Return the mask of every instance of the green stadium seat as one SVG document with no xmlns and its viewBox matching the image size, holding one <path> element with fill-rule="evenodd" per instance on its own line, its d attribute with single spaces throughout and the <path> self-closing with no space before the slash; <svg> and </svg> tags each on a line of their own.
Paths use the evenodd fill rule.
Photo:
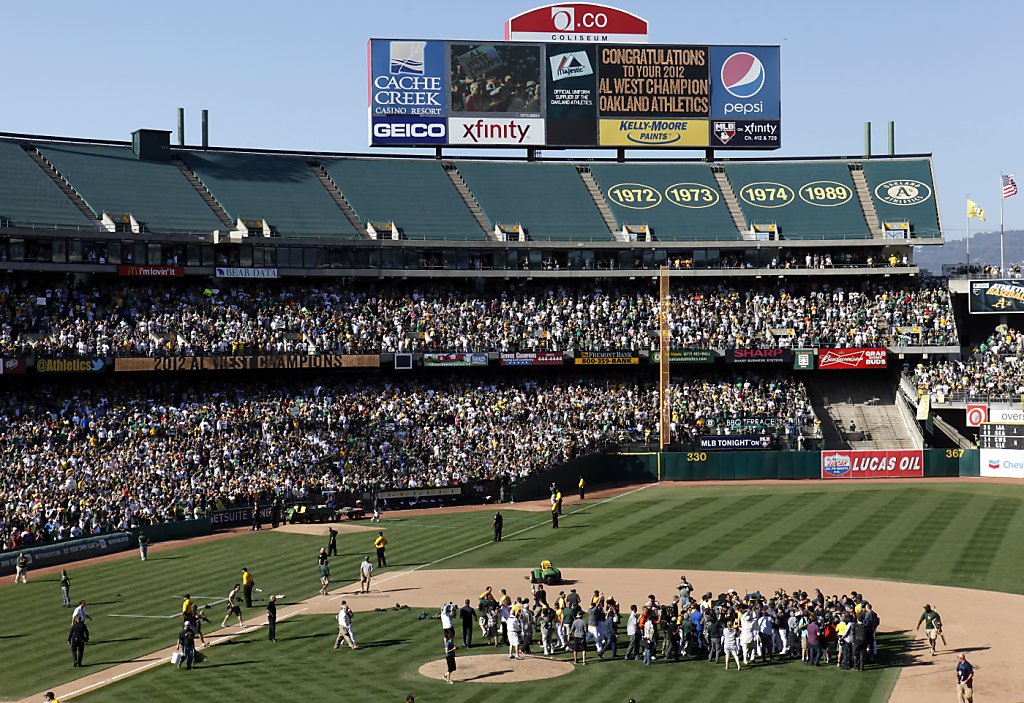
<svg viewBox="0 0 1024 703">
<path fill-rule="evenodd" d="M 667 165 L 645 164 L 593 164 L 590 169 L 612 211 L 619 228 L 628 225 L 648 225 L 657 241 L 736 240 L 740 237 L 713 174 L 708 166 L 700 164 L 675 164 Z"/>
<path fill-rule="evenodd" d="M 0 141 L 0 219 L 7 220 L 13 225 L 28 227 L 34 226 L 93 227 L 93 223 L 88 220 L 32 158 L 16 142 Z"/>
<path fill-rule="evenodd" d="M 865 160 L 862 166 L 878 217 L 880 226 L 886 221 L 897 222 L 910 222 L 912 236 L 918 238 L 932 238 L 941 237 L 931 162 L 927 159 L 906 159 L 902 160 Z M 905 187 L 900 181 L 909 181 L 910 188 Z"/>
<path fill-rule="evenodd" d="M 40 145 L 39 150 L 72 186 L 99 217 L 105 212 L 113 214 L 130 213 L 151 232 L 185 232 L 208 233 L 225 227 L 173 163 L 138 160 L 130 148 L 113 146 L 71 145 Z"/>
<path fill-rule="evenodd" d="M 509 225 L 522 224 L 531 239 L 554 241 L 611 241 L 613 238 L 574 165 L 557 164 L 475 162 L 458 162 L 458 168 L 492 227 L 497 224 Z"/>
<path fill-rule="evenodd" d="M 782 239 L 793 240 L 865 239 L 871 237 L 847 162 L 831 162 L 727 164 L 726 171 L 742 211 L 748 223 L 776 223 Z"/>
<path fill-rule="evenodd" d="M 332 237 L 355 239 L 363 236 L 351 224 L 303 158 L 271 155 L 217 152 L 186 152 L 183 158 L 231 218 L 265 219 L 280 235 Z"/>
<path fill-rule="evenodd" d="M 440 163 L 436 161 L 361 159 L 322 159 L 321 163 L 362 222 L 394 221 L 405 237 L 412 239 L 447 240 L 483 240 L 488 238 L 472 215 Z"/>
</svg>

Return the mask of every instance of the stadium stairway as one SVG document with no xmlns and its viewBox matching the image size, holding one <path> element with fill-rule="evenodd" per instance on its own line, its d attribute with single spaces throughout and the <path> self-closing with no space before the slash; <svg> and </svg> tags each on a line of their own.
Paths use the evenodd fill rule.
<svg viewBox="0 0 1024 703">
<path fill-rule="evenodd" d="M 588 166 L 577 166 L 577 170 L 587 190 L 593 199 L 601 216 L 609 230 L 617 241 L 628 241 L 628 236 L 618 228 L 615 218 L 607 202 L 601 192 L 597 182 Z"/>
<path fill-rule="evenodd" d="M 366 226 L 361 222 L 342 192 L 321 163 L 315 160 L 309 160 L 307 163 L 346 218 L 356 231 L 365 234 L 366 232 Z"/>
<path fill-rule="evenodd" d="M 909 449 L 922 448 L 920 437 L 914 435 L 897 407 L 892 381 L 886 376 L 865 377 L 853 379 L 847 376 L 843 378 L 815 378 L 806 382 L 816 413 L 820 404 L 828 416 L 822 420 L 826 448 L 831 448 L 826 427 L 831 424 L 839 435 L 839 448 L 866 449 Z M 855 424 L 855 432 L 847 431 L 852 420 Z"/>
<path fill-rule="evenodd" d="M 179 157 L 175 157 L 170 160 L 179 170 L 185 178 L 211 210 L 222 224 L 229 230 L 233 230 L 235 224 L 209 190 L 198 178 L 192 169 L 184 160 Z"/>
<path fill-rule="evenodd" d="M 826 406 L 827 399 L 819 385 L 810 380 L 805 383 L 811 403 L 812 409 L 821 425 L 822 435 L 822 449 L 848 449 L 849 445 L 834 418 L 830 415 Z"/>
<path fill-rule="evenodd" d="M 713 166 L 712 170 L 715 179 L 734 224 L 742 239 L 754 239 L 753 233 L 748 233 L 746 220 L 736 198 L 732 185 L 724 168 L 720 166 Z"/>
<path fill-rule="evenodd" d="M 86 218 L 98 228 L 102 227 L 99 216 L 93 211 L 79 194 L 34 145 L 23 144 L 22 148 L 40 167 Z"/>
<path fill-rule="evenodd" d="M 863 170 L 862 163 L 850 163 L 849 168 L 858 198 L 868 227 L 874 238 L 885 238 L 877 214 Z"/>
<path fill-rule="evenodd" d="M 474 219 L 481 228 L 489 240 L 496 240 L 497 236 L 490 226 L 477 200 L 468 187 L 464 179 L 453 162 L 443 162 L 443 168 L 456 190 L 467 206 Z"/>
</svg>

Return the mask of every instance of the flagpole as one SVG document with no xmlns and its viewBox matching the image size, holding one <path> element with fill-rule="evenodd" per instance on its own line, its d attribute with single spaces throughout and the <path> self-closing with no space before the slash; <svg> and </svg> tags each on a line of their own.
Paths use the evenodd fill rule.
<svg viewBox="0 0 1024 703">
<path fill-rule="evenodd" d="M 967 265 L 967 273 L 969 279 L 971 277 L 970 264 L 970 209 L 968 205 L 966 221 L 966 227 Z M 970 197 L 967 193 L 967 199 L 970 203 Z"/>
<path fill-rule="evenodd" d="M 1004 245 L 1003 234 L 1004 230 L 1003 217 L 1003 201 L 1004 199 L 1002 191 L 1002 172 L 1000 175 L 1000 191 L 999 195 L 1000 209 L 1000 276 L 1004 276 Z"/>
</svg>

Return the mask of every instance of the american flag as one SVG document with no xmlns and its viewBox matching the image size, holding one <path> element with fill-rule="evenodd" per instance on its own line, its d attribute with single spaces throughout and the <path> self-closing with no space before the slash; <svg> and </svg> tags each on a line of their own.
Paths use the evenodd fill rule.
<svg viewBox="0 0 1024 703">
<path fill-rule="evenodd" d="M 1007 198 L 1016 195 L 1018 192 L 1017 186 L 1014 180 L 1013 181 L 1015 174 L 1007 174 L 1001 176 L 1002 184 L 1002 197 Z"/>
</svg>

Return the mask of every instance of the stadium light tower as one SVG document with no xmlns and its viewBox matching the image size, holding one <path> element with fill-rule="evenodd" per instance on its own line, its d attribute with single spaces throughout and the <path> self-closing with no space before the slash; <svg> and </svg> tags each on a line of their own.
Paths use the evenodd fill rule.
<svg viewBox="0 0 1024 703">
<path fill-rule="evenodd" d="M 670 375 L 671 334 L 669 324 L 669 314 L 670 270 L 668 266 L 661 266 L 659 274 L 659 370 L 660 382 L 659 386 L 660 420 L 660 449 L 665 450 L 667 446 L 671 444 L 671 398 Z"/>
</svg>

